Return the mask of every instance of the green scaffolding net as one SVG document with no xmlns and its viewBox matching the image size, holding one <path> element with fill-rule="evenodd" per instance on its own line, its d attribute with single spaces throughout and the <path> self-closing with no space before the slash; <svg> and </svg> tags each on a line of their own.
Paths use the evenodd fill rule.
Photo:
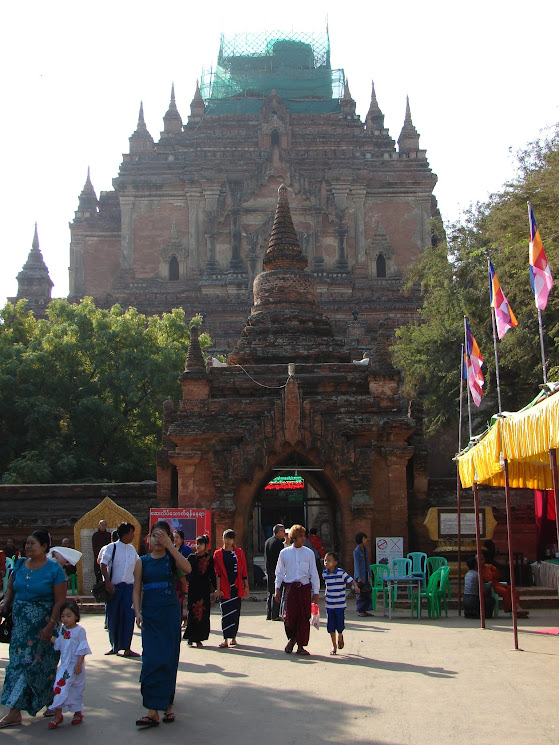
<svg viewBox="0 0 559 745">
<path fill-rule="evenodd" d="M 279 32 L 275 31 L 247 34 L 221 35 L 217 65 L 202 73 L 201 93 L 206 102 L 207 113 L 253 113 L 257 111 L 263 98 L 275 90 L 292 111 L 339 111 L 339 101 L 344 95 L 344 70 L 331 68 L 329 39 L 327 33 Z"/>
</svg>

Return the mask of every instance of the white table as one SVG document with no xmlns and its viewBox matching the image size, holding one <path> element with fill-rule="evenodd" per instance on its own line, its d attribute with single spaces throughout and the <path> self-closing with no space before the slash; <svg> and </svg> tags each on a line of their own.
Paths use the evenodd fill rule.
<svg viewBox="0 0 559 745">
<path fill-rule="evenodd" d="M 421 591 L 423 583 L 422 577 L 418 576 L 388 576 L 383 578 L 388 594 L 389 621 L 392 617 L 392 591 L 393 587 L 416 587 L 418 595 L 418 616 L 421 617 Z M 383 616 L 386 616 L 386 605 L 384 605 Z"/>
</svg>

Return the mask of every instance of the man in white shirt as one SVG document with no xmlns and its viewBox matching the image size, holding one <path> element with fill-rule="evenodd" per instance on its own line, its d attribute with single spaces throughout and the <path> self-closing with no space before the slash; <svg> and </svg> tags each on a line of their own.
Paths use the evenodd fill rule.
<svg viewBox="0 0 559 745">
<path fill-rule="evenodd" d="M 300 525 L 293 525 L 288 533 L 292 544 L 280 552 L 276 568 L 275 599 L 278 604 L 281 598 L 281 586 L 284 585 L 284 623 L 288 642 L 285 648 L 285 653 L 290 654 L 297 643 L 297 654 L 308 657 L 309 653 L 305 648 L 309 644 L 310 629 L 311 601 L 318 604 L 320 583 L 313 551 L 305 546 L 306 536 L 305 528 Z"/>
<path fill-rule="evenodd" d="M 135 531 L 134 526 L 129 523 L 121 523 L 117 529 L 119 540 L 106 548 L 100 564 L 102 574 L 105 580 L 107 593 L 112 597 L 107 603 L 107 611 L 106 615 L 111 649 L 105 654 L 114 656 L 122 649 L 124 657 L 139 657 L 139 654 L 130 650 L 135 620 L 135 615 L 132 606 L 132 595 L 134 583 L 134 569 L 138 556 L 132 543 Z"/>
</svg>

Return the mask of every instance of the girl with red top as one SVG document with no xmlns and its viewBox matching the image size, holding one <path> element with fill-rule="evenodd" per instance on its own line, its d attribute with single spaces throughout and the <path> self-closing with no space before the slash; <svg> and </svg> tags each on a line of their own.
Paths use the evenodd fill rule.
<svg viewBox="0 0 559 745">
<path fill-rule="evenodd" d="M 246 559 L 243 550 L 235 546 L 235 533 L 231 528 L 223 532 L 223 547 L 214 552 L 214 565 L 216 577 L 217 595 L 220 599 L 222 619 L 222 632 L 225 640 L 218 646 L 225 648 L 237 645 L 236 637 L 238 632 L 241 603 L 241 598 L 249 596 L 248 574 Z"/>
</svg>

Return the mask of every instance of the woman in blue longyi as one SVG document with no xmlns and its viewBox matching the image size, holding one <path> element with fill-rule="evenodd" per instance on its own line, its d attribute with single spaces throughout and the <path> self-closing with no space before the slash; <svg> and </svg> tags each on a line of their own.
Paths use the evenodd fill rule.
<svg viewBox="0 0 559 745">
<path fill-rule="evenodd" d="M 5 615 L 12 607 L 13 627 L 9 651 L 10 660 L 6 671 L 0 703 L 11 708 L 0 722 L 0 729 L 21 724 L 21 710 L 26 711 L 32 716 L 52 701 L 53 693 L 52 688 L 59 656 L 50 641 L 59 619 L 60 609 L 66 598 L 66 576 L 62 568 L 57 562 L 49 560 L 46 555 L 50 547 L 50 537 L 46 531 L 36 530 L 27 538 L 25 546 L 26 557 L 18 560 L 11 575 L 6 594 L 0 606 L 0 615 Z"/>
<path fill-rule="evenodd" d="M 151 533 L 152 552 L 138 559 L 135 566 L 133 599 L 137 625 L 142 631 L 142 670 L 140 680 L 144 707 L 149 711 L 135 722 L 138 727 L 153 727 L 159 725 L 159 711 L 164 711 L 163 722 L 168 723 L 174 722 L 173 706 L 181 639 L 181 610 L 175 587 L 178 569 L 188 575 L 191 571 L 191 564 L 173 545 L 170 527 L 166 521 L 159 521 L 153 525 Z"/>
</svg>

